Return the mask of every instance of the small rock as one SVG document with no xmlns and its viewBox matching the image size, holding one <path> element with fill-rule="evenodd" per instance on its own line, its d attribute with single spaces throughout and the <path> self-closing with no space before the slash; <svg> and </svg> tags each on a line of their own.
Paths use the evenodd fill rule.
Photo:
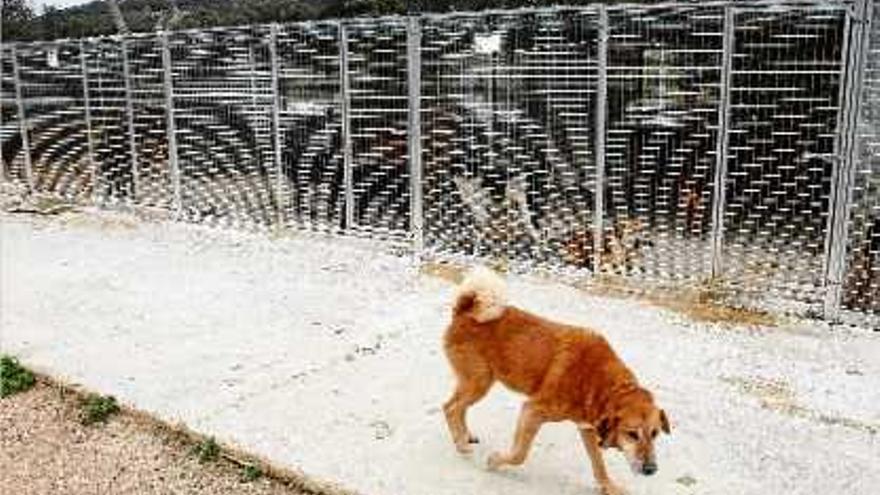
<svg viewBox="0 0 880 495">
<path fill-rule="evenodd" d="M 689 487 L 697 483 L 696 479 L 689 475 L 685 475 L 680 477 L 676 479 L 676 482 L 684 486 Z"/>
<path fill-rule="evenodd" d="M 381 420 L 375 421 L 369 424 L 374 430 L 374 438 L 377 440 L 383 440 L 391 436 L 392 432 L 390 425 L 386 422 Z"/>
</svg>

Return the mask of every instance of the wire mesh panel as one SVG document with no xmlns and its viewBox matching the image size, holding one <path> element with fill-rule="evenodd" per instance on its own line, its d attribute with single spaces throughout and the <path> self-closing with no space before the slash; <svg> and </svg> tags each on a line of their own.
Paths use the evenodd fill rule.
<svg viewBox="0 0 880 495">
<path fill-rule="evenodd" d="M 1 180 L 20 185 L 26 184 L 24 154 L 18 104 L 16 93 L 13 59 L 15 52 L 11 46 L 2 45 L 0 49 L 0 155 L 2 175 Z"/>
<path fill-rule="evenodd" d="M 133 170 L 129 144 L 128 117 L 126 106 L 125 74 L 123 68 L 123 44 L 121 40 L 108 38 L 89 41 L 83 44 L 85 52 L 84 60 L 87 83 L 92 144 L 91 154 L 96 168 L 96 200 L 102 202 L 131 202 L 133 193 Z"/>
<path fill-rule="evenodd" d="M 17 48 L 22 99 L 28 128 L 34 190 L 41 193 L 54 194 L 70 200 L 85 200 L 91 198 L 94 174 L 88 154 L 87 128 L 84 107 L 82 62 L 79 42 L 59 42 L 24 46 Z"/>
<path fill-rule="evenodd" d="M 170 209 L 173 203 L 173 189 L 171 169 L 169 161 L 169 148 L 167 122 L 167 112 L 171 111 L 167 104 L 164 91 L 164 74 L 162 56 L 162 43 L 158 37 L 130 38 L 124 45 L 129 64 L 131 104 L 133 121 L 137 177 L 136 202 L 140 206 Z"/>
<path fill-rule="evenodd" d="M 880 320 L 880 9 L 875 5 L 873 12 L 873 19 L 862 87 L 862 104 L 857 131 L 856 153 L 857 158 L 852 210 L 848 229 L 847 270 L 844 283 L 842 301 L 843 308 L 872 316 L 875 324 Z"/>
<path fill-rule="evenodd" d="M 284 217 L 290 225 L 298 228 L 331 233 L 339 231 L 343 224 L 344 210 L 344 170 L 342 124 L 342 105 L 340 63 L 340 34 L 338 24 L 317 23 L 313 24 L 281 26 L 277 43 L 279 80 L 281 149 L 284 179 L 282 185 Z"/>
<path fill-rule="evenodd" d="M 711 267 L 710 233 L 720 104 L 724 17 L 722 8 L 691 6 L 659 7 L 626 7 L 609 9 L 607 159 L 604 226 L 603 268 L 618 273 L 637 273 L 650 279 L 699 279 L 709 276 Z"/>
<path fill-rule="evenodd" d="M 345 227 L 363 234 L 380 238 L 399 239 L 408 237 L 410 207 L 407 131 L 408 106 L 407 71 L 407 38 L 406 21 L 398 19 L 360 20 L 345 25 L 348 57 L 347 68 L 351 160 L 353 224 Z"/>
<path fill-rule="evenodd" d="M 591 260 L 573 243 L 591 231 L 595 169 L 593 152 L 598 29 L 594 11 L 563 11 L 542 13 L 428 18 L 422 27 L 422 126 L 426 247 L 435 251 L 559 265 L 564 262 L 583 264 Z"/>
<path fill-rule="evenodd" d="M 726 185 L 727 207 L 724 214 L 724 279 L 745 294 L 760 293 L 765 300 L 774 295 L 809 304 L 819 302 L 823 295 L 823 252 L 829 209 L 831 162 L 823 158 L 835 152 L 845 11 L 839 4 L 826 4 L 803 9 L 745 9 L 737 12 L 732 73 L 729 158 Z"/>
<path fill-rule="evenodd" d="M 279 206 L 275 195 L 277 178 L 273 156 L 272 114 L 271 110 L 273 101 L 268 28 L 263 26 L 176 33 L 169 40 L 173 70 L 173 105 L 182 195 L 182 213 L 188 220 L 228 226 L 264 226 L 278 219 Z"/>
</svg>

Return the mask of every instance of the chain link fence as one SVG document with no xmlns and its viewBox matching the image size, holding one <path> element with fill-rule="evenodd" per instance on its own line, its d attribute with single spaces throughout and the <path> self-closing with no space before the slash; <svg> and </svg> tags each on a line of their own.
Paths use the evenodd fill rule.
<svg viewBox="0 0 880 495">
<path fill-rule="evenodd" d="M 755 2 L 680 2 L 426 15 L 186 31 L 40 43 L 5 43 L 0 50 L 0 140 L 3 180 L 26 190 L 88 204 L 159 209 L 188 222 L 235 228 L 279 228 L 368 237 L 408 245 L 424 256 L 476 257 L 562 270 L 610 274 L 639 283 L 719 284 L 754 305 L 878 322 L 880 305 L 880 10 L 869 0 L 809 1 L 764 0 Z"/>
<path fill-rule="evenodd" d="M 846 313 L 859 317 L 869 314 L 877 318 L 880 313 L 880 7 L 874 4 L 873 13 L 866 12 L 862 18 L 869 21 L 857 52 L 864 59 L 856 61 L 860 72 L 852 75 L 858 83 L 854 91 L 860 104 L 855 111 L 852 131 L 853 147 L 849 150 L 852 167 L 845 192 L 847 196 L 840 201 L 849 210 L 844 224 L 845 232 L 842 236 L 846 245 L 840 270 L 843 274 L 841 303 Z"/>
</svg>

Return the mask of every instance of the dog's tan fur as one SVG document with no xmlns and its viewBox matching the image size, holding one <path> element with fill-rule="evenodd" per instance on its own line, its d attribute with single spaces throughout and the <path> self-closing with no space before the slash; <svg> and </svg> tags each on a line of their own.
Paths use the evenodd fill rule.
<svg viewBox="0 0 880 495">
<path fill-rule="evenodd" d="M 568 420 L 577 425 L 590 458 L 595 478 L 605 495 L 621 493 L 607 475 L 601 449 L 612 447 L 623 451 L 634 470 L 650 474 L 656 469 L 653 441 L 659 431 L 670 432 L 665 412 L 655 406 L 651 393 L 640 386 L 633 374 L 617 356 L 604 337 L 590 330 L 551 321 L 508 305 L 505 299 L 504 281 L 493 272 L 483 268 L 471 272 L 461 284 L 454 302 L 453 318 L 445 336 L 445 352 L 457 378 L 456 390 L 443 407 L 455 447 L 462 453 L 472 452 L 470 444 L 476 441 L 466 424 L 466 410 L 482 398 L 497 380 L 528 397 L 522 408 L 512 448 L 507 453 L 493 453 L 488 460 L 491 468 L 522 464 L 542 423 Z"/>
</svg>

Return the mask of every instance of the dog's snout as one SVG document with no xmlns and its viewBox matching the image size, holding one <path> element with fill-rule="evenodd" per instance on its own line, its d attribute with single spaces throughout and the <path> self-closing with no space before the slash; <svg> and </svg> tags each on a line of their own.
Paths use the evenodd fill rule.
<svg viewBox="0 0 880 495">
<path fill-rule="evenodd" d="M 645 475 L 649 476 L 655 474 L 658 469 L 657 464 L 653 462 L 648 462 L 643 464 L 642 469 L 642 473 Z"/>
</svg>

